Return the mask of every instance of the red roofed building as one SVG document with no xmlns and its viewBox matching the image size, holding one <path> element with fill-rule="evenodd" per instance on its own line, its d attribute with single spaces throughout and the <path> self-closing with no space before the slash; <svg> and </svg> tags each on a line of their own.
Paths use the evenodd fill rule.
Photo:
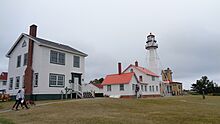
<svg viewBox="0 0 220 124">
<path fill-rule="evenodd" d="M 135 90 L 136 85 L 138 84 L 138 80 L 134 72 L 122 73 L 121 72 L 121 63 L 119 63 L 118 66 L 118 74 L 115 74 L 107 75 L 104 80 L 102 84 L 103 86 L 103 91 L 105 96 L 120 97 L 131 97 L 136 95 Z"/>
<path fill-rule="evenodd" d="M 162 95 L 160 89 L 161 82 L 159 78 L 160 76 L 155 73 L 151 71 L 146 68 L 139 66 L 138 62 L 136 60 L 135 65 L 132 65 L 132 64 L 127 67 L 123 72 L 124 73 L 133 72 L 137 76 L 138 80 L 140 83 L 140 87 L 139 94 L 143 97 L 161 96 Z"/>
<path fill-rule="evenodd" d="M 6 90 L 7 86 L 7 79 L 8 73 L 6 72 L 2 72 L 0 76 L 0 90 Z"/>
</svg>

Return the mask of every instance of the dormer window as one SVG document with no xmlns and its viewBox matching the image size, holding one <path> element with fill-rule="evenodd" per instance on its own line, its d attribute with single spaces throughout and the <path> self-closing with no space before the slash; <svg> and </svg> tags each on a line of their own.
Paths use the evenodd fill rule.
<svg viewBox="0 0 220 124">
<path fill-rule="evenodd" d="M 143 80 L 142 76 L 139 76 L 139 81 L 142 82 Z"/>
<path fill-rule="evenodd" d="M 25 40 L 24 41 L 22 44 L 22 47 L 26 47 L 27 44 Z"/>
<path fill-rule="evenodd" d="M 152 77 L 152 81 L 155 81 L 155 77 L 153 75 Z"/>
</svg>

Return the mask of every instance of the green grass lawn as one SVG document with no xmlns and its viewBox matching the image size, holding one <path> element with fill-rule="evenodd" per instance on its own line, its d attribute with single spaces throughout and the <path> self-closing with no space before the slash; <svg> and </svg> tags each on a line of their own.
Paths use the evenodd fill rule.
<svg viewBox="0 0 220 124">
<path fill-rule="evenodd" d="M 31 107 L 31 109 L 27 110 L 12 111 L 10 112 L 0 114 L 0 123 L 10 123 L 27 124 L 31 123 L 48 124 L 59 124 L 63 123 L 78 124 L 139 124 L 220 124 L 220 97 L 216 96 L 207 96 L 204 101 L 201 96 L 179 96 L 177 97 L 150 98 L 140 99 L 110 99 L 106 98 L 100 99 L 90 99 L 70 101 L 63 103 L 56 103 L 48 105 L 39 106 Z M 6 107 L 12 106 L 13 102 L 7 102 L 9 103 L 0 104 L 2 111 Z M 36 104 L 40 104 L 43 102 L 52 102 L 50 101 L 41 101 Z"/>
</svg>

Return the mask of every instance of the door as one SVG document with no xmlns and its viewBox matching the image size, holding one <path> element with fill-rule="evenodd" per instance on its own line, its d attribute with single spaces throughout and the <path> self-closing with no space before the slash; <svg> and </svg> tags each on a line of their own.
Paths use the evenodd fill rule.
<svg viewBox="0 0 220 124">
<path fill-rule="evenodd" d="M 83 74 L 77 73 L 71 73 L 72 75 L 72 83 L 73 81 L 72 85 L 74 90 L 77 91 L 81 91 L 81 75 Z"/>
</svg>

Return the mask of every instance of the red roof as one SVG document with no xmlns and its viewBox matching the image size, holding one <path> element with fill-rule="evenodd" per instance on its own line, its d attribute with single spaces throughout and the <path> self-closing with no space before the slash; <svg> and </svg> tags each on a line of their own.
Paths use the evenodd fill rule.
<svg viewBox="0 0 220 124">
<path fill-rule="evenodd" d="M 132 78 L 132 76 L 136 75 L 132 72 L 128 72 L 130 73 L 115 74 L 109 75 L 106 76 L 102 84 L 103 85 L 107 85 L 122 84 L 129 84 Z"/>
<path fill-rule="evenodd" d="M 90 83 L 92 84 L 98 88 L 101 89 L 103 89 L 103 85 L 102 84 L 98 84 Z"/>
<path fill-rule="evenodd" d="M 0 80 L 7 80 L 7 77 L 8 73 L 6 72 L 2 72 L 0 76 Z"/>
<path fill-rule="evenodd" d="M 142 72 L 148 75 L 155 76 L 155 77 L 159 77 L 160 76 L 151 71 L 143 67 L 137 66 L 131 64 L 131 65 L 128 66 L 124 71 L 124 72 L 131 67 L 133 67 Z"/>
</svg>

